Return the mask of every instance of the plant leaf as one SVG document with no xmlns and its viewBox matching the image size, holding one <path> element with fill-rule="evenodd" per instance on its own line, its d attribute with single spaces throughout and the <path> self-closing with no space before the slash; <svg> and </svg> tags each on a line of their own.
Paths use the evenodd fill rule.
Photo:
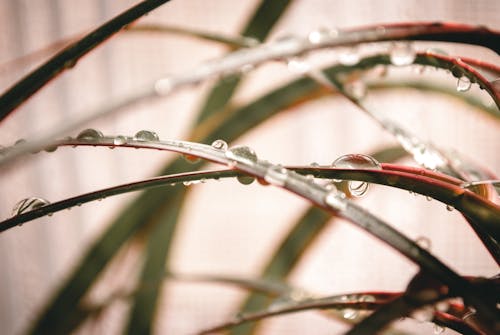
<svg viewBox="0 0 500 335">
<path fill-rule="evenodd" d="M 313 244 L 325 227 L 327 222 L 333 217 L 330 214 L 319 208 L 311 206 L 304 213 L 297 222 L 293 224 L 291 229 L 275 252 L 270 258 L 261 274 L 261 278 L 271 278 L 283 280 L 288 276 L 300 259 L 307 251 L 309 246 Z M 388 147 L 380 150 L 370 155 L 381 162 L 395 161 L 407 155 L 405 151 L 400 147 Z M 250 311 L 263 309 L 269 302 L 269 300 L 255 294 L 250 294 L 239 309 L 241 311 Z M 251 334 L 255 329 L 256 323 L 245 323 L 232 329 L 230 334 L 237 335 Z"/>
<path fill-rule="evenodd" d="M 154 318 L 158 298 L 163 282 L 154 280 L 163 274 L 168 252 L 170 245 L 169 241 L 159 238 L 157 234 L 152 234 L 148 243 L 146 261 L 140 280 L 142 282 L 152 282 L 154 287 L 145 294 L 138 294 L 133 303 L 129 321 L 128 334 L 135 334 L 139 331 L 142 334 L 146 334 L 151 333 L 151 329 Z M 288 0 L 280 0 L 278 1 L 263 1 L 258 8 L 242 35 L 254 37 L 262 41 L 287 7 L 290 1 Z M 240 80 L 240 76 L 233 76 L 225 80 L 219 81 L 207 99 L 205 104 L 202 110 L 199 114 L 198 124 L 205 118 L 225 106 L 232 96 Z M 157 223 L 160 225 L 167 225 L 172 227 L 168 229 L 163 229 L 169 231 L 173 235 L 177 220 L 177 215 L 171 216 L 167 213 L 169 220 Z M 177 214 L 178 214 L 182 204 L 179 204 Z"/>
</svg>

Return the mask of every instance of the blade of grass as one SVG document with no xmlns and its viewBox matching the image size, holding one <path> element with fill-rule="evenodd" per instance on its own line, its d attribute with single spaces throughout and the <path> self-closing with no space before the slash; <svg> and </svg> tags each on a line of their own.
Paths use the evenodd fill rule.
<svg viewBox="0 0 500 335">
<path fill-rule="evenodd" d="M 123 27 L 160 6 L 170 0 L 145 0 L 120 14 L 89 33 L 81 39 L 77 41 L 55 55 L 42 65 L 20 80 L 0 96 L 0 122 L 4 119 L 16 108 L 34 94 L 52 79 L 65 70 L 74 66 L 78 60 L 114 34 L 120 31 Z"/>
<path fill-rule="evenodd" d="M 274 25 L 283 14 L 287 8 L 291 1 L 289 0 L 278 0 L 276 1 L 262 1 L 244 30 L 243 29 L 242 36 L 254 38 L 259 42 L 263 42 Z M 234 93 L 241 79 L 241 75 L 234 75 L 223 80 L 220 80 L 212 89 L 203 103 L 203 105 L 200 109 L 196 123 L 199 124 L 211 115 L 224 108 L 230 100 Z"/>
<path fill-rule="evenodd" d="M 146 192 L 138 199 L 134 206 L 129 207 L 116 222 L 98 239 L 83 258 L 81 263 L 74 271 L 41 315 L 34 329 L 46 325 L 57 325 L 64 329 L 68 329 L 66 323 L 75 307 L 107 263 L 125 241 L 129 239 L 147 220 L 143 219 L 154 215 L 156 210 L 165 202 L 169 201 L 169 194 L 175 193 L 162 190 L 155 189 Z M 193 132 L 205 143 L 221 138 L 231 141 L 240 136 L 246 131 L 280 111 L 292 105 L 302 103 L 322 95 L 317 84 L 306 78 L 301 78 L 272 92 L 237 110 L 229 118 L 217 120 L 216 114 L 198 127 Z M 199 167 L 199 164 L 190 165 L 178 160 L 168 169 L 164 169 L 162 174 L 173 173 Z M 65 311 L 68 318 L 62 316 L 59 311 Z"/>
<path fill-rule="evenodd" d="M 253 37 L 259 40 L 263 40 L 288 6 L 290 0 L 278 0 L 276 1 L 262 1 L 244 31 L 242 35 Z M 134 300 L 129 318 L 130 322 L 127 331 L 130 334 L 136 334 L 138 330 L 143 334 L 147 334 L 151 333 L 152 324 L 156 313 L 156 308 L 159 294 L 138 294 Z M 168 251 L 170 247 L 169 241 L 163 240 L 155 234 L 151 234 L 148 243 L 145 265 L 142 271 L 140 281 L 149 282 L 162 275 L 167 262 Z M 240 80 L 240 76 L 233 76 L 219 82 L 208 97 L 202 109 L 199 113 L 197 124 L 199 124 L 204 117 L 213 113 L 224 106 L 231 98 Z M 170 225 L 169 231 L 173 236 L 177 220 L 177 216 L 171 218 L 168 222 L 159 222 L 160 225 Z M 157 286 L 150 291 L 156 293 L 160 292 L 163 282 L 157 281 Z M 141 325 L 141 328 L 137 328 L 136 324 Z M 180 203 L 179 208 L 183 205 Z"/>
</svg>

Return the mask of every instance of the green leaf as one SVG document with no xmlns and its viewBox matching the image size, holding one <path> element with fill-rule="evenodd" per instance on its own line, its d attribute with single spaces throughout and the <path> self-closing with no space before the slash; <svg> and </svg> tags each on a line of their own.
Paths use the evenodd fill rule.
<svg viewBox="0 0 500 335">
<path fill-rule="evenodd" d="M 134 301 L 130 316 L 128 331 L 129 334 L 146 334 L 150 333 L 154 319 L 158 298 L 163 282 L 156 279 L 164 274 L 164 268 L 167 261 L 168 250 L 170 246 L 170 240 L 164 239 L 163 241 L 158 235 L 153 233 L 150 237 L 147 249 L 146 262 L 142 272 L 140 281 L 156 283 L 152 285 L 151 291 L 137 295 Z M 290 1 L 278 0 L 280 1 L 263 1 L 253 16 L 242 35 L 254 37 L 260 40 L 264 39 L 276 22 L 281 16 L 288 5 Z M 197 124 L 225 106 L 233 95 L 240 80 L 240 76 L 233 76 L 219 82 L 215 87 L 207 99 L 198 119 Z M 169 231 L 171 239 L 174 233 L 177 220 L 177 215 L 172 216 L 168 213 L 164 213 L 169 217 L 157 223 L 160 225 L 170 227 L 161 230 Z M 181 203 L 176 210 L 178 215 Z M 235 134 L 234 138 L 242 134 Z"/>
</svg>

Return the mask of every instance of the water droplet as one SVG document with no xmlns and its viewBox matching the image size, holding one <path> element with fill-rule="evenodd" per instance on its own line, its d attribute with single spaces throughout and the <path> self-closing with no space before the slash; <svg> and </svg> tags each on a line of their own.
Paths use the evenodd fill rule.
<svg viewBox="0 0 500 335">
<path fill-rule="evenodd" d="M 382 169 L 380 163 L 372 157 L 367 155 L 359 154 L 347 154 L 349 155 L 344 155 L 338 158 L 332 163 L 332 167 L 346 169 L 371 169 L 380 170 Z M 370 185 L 366 182 L 358 181 L 348 181 L 348 189 L 352 196 L 359 197 L 363 196 L 367 191 Z M 338 182 L 342 181 L 337 180 Z"/>
<path fill-rule="evenodd" d="M 430 306 L 426 306 L 417 310 L 412 313 L 412 317 L 418 321 L 423 322 L 427 322 L 432 320 L 434 315 L 434 309 Z"/>
<path fill-rule="evenodd" d="M 239 175 L 237 176 L 237 180 L 240 184 L 244 185 L 248 185 L 253 183 L 255 179 L 253 176 L 243 175 Z"/>
<path fill-rule="evenodd" d="M 415 51 L 410 43 L 396 43 L 391 47 L 390 54 L 390 59 L 392 64 L 396 66 L 404 66 L 409 65 L 413 63 L 416 57 Z"/>
<path fill-rule="evenodd" d="M 311 165 L 309 166 L 314 167 L 319 167 L 320 166 L 317 162 L 313 162 L 309 164 Z"/>
<path fill-rule="evenodd" d="M 352 320 L 356 319 L 359 315 L 359 312 L 356 310 L 351 308 L 347 308 L 341 310 L 342 315 L 345 319 Z M 341 302 L 352 302 L 353 300 L 348 296 L 342 296 L 340 299 Z"/>
<path fill-rule="evenodd" d="M 342 314 L 345 319 L 352 320 L 356 319 L 359 315 L 359 313 L 357 310 L 348 308 L 349 309 L 346 309 L 342 310 Z"/>
<path fill-rule="evenodd" d="M 442 334 L 445 330 L 445 328 L 439 325 L 435 324 L 434 323 L 433 329 L 433 333 L 437 335 Z"/>
<path fill-rule="evenodd" d="M 461 76 L 461 77 L 457 79 L 457 83 L 456 90 L 459 92 L 464 92 L 468 91 L 471 87 L 472 84 L 470 80 L 467 76 Z"/>
<path fill-rule="evenodd" d="M 54 144 L 50 145 L 44 148 L 44 151 L 51 153 L 51 152 L 55 152 L 57 150 L 58 146 L 57 144 Z"/>
<path fill-rule="evenodd" d="M 218 139 L 217 139 L 210 145 L 214 148 L 218 150 L 225 151 L 228 149 L 228 145 L 224 140 Z"/>
<path fill-rule="evenodd" d="M 308 72 L 310 69 L 310 65 L 306 62 L 301 60 L 296 57 L 293 57 L 288 60 L 287 64 L 288 70 L 289 70 L 294 73 L 300 74 L 304 74 Z"/>
<path fill-rule="evenodd" d="M 288 176 L 288 172 L 286 169 L 279 165 L 271 165 L 267 170 L 264 178 L 266 182 L 278 186 L 284 186 L 287 180 Z"/>
<path fill-rule="evenodd" d="M 432 244 L 430 239 L 424 236 L 421 236 L 416 238 L 415 243 L 423 249 L 428 250 L 430 250 Z"/>
<path fill-rule="evenodd" d="M 345 84 L 344 87 L 345 92 L 351 97 L 357 100 L 361 100 L 365 97 L 367 93 L 367 89 L 365 83 L 361 80 L 356 80 Z"/>
<path fill-rule="evenodd" d="M 138 141 L 150 142 L 153 141 L 159 141 L 159 137 L 155 132 L 146 130 L 140 130 L 134 135 L 133 140 Z"/>
<path fill-rule="evenodd" d="M 117 146 L 126 144 L 127 142 L 127 138 L 125 136 L 119 135 L 113 139 L 113 144 Z"/>
<path fill-rule="evenodd" d="M 351 47 L 344 50 L 344 51 L 339 54 L 339 63 L 346 66 L 351 66 L 355 65 L 359 62 L 360 58 L 357 48 L 353 47 Z"/>
<path fill-rule="evenodd" d="M 325 196 L 324 201 L 325 204 L 333 209 L 338 210 L 344 210 L 347 208 L 347 204 L 345 200 L 345 194 L 336 190 L 336 188 L 332 185 L 330 185 L 334 187 L 331 188 Z"/>
<path fill-rule="evenodd" d="M 17 139 L 19 140 L 15 141 L 14 146 L 22 145 L 28 142 L 26 140 L 21 138 L 22 139 Z"/>
<path fill-rule="evenodd" d="M 446 205 L 446 209 L 449 211 L 453 211 L 454 207 L 451 205 Z"/>
<path fill-rule="evenodd" d="M 233 166 L 239 163 L 250 165 L 254 165 L 258 161 L 258 157 L 253 149 L 247 146 L 242 146 L 238 145 L 240 146 L 235 146 L 229 149 L 225 152 L 225 156 L 231 161 L 230 166 Z"/>
<path fill-rule="evenodd" d="M 308 41 L 312 44 L 317 45 L 315 44 L 320 44 L 332 38 L 333 38 L 337 37 L 339 33 L 338 30 L 334 29 L 320 28 L 320 29 L 312 31 L 308 36 Z"/>
<path fill-rule="evenodd" d="M 89 141 L 98 140 L 104 137 L 103 133 L 101 131 L 90 128 L 82 131 L 77 135 L 76 139 L 78 140 L 85 141 Z"/>
<path fill-rule="evenodd" d="M 376 298 L 374 296 L 370 295 L 362 295 L 359 299 L 360 302 L 376 302 Z"/>
<path fill-rule="evenodd" d="M 432 197 L 428 196 L 425 197 L 427 201 L 431 201 L 434 199 Z"/>
<path fill-rule="evenodd" d="M 50 202 L 44 199 L 36 197 L 29 197 L 31 198 L 27 198 L 23 199 L 16 203 L 12 211 L 12 216 L 14 216 L 22 214 L 26 212 L 34 210 L 50 204 Z"/>
</svg>

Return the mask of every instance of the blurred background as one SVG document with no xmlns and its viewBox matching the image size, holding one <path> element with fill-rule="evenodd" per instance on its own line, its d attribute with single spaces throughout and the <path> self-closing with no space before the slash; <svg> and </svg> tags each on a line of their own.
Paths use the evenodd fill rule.
<svg viewBox="0 0 500 335">
<path fill-rule="evenodd" d="M 7 147 L 20 138 L 30 139 L 79 116 L 123 99 L 167 74 L 184 73 L 204 61 L 219 57 L 228 51 L 227 46 L 174 34 L 144 33 L 123 33 L 114 37 L 78 62 L 76 66 L 51 82 L 0 125 L 0 144 Z M 309 206 L 305 201 L 280 189 L 253 184 L 245 187 L 233 179 L 190 186 L 169 261 L 172 270 L 182 273 L 199 273 L 256 277 L 285 234 Z M 19 334 L 27 329 L 43 306 L 78 262 L 90 244 L 137 194 L 129 194 L 109 198 L 64 211 L 0 234 L 0 333 Z M 290 109 L 270 119 L 238 139 L 237 143 L 252 146 L 260 157 L 277 163 L 299 165 L 314 162 L 327 165 L 341 155 L 349 153 L 369 153 L 396 142 L 368 117 L 340 96 L 331 95 Z M 13 206 L 22 198 L 36 196 L 55 201 L 94 190 L 150 177 L 176 155 L 157 151 L 91 148 L 61 148 L 54 152 L 27 156 L 13 167 L 0 171 L 0 218 L 9 218 Z M 414 265 L 383 244 L 346 222 L 335 219 L 310 247 L 289 278 L 291 283 L 318 294 L 327 295 L 366 290 L 401 291 L 417 270 Z M 125 0 L 58 1 L 54 0 L 0 0 L 0 90 L 4 91 L 59 48 L 22 64 L 11 61 L 58 41 L 73 37 L 90 30 L 137 2 Z M 500 173 L 499 124 L 473 107 L 446 95 L 399 88 L 393 91 L 369 92 L 365 104 L 403 124 L 421 137 L 445 149 L 453 149 L 495 173 Z M 290 35 L 305 35 L 319 27 L 342 28 L 386 22 L 425 21 L 456 21 L 499 29 L 500 2 L 492 0 L 441 1 L 293 0 L 269 35 L 268 41 Z M 401 190 L 374 185 L 359 203 L 412 238 L 425 237 L 431 241 L 431 251 L 460 274 L 487 276 L 495 275 L 498 268 L 459 213 L 447 211 L 445 205 Z M 162 294 L 154 332 L 160 334 L 190 334 L 233 316 L 245 295 L 241 290 L 221 285 L 168 282 Z M 141 128 L 156 131 L 162 139 L 185 139 L 212 82 L 207 83 L 126 109 L 123 113 L 87 124 L 107 134 L 132 136 Z M 169 2 L 142 19 L 139 23 L 158 23 L 237 36 L 261 1 L 185 0 Z M 269 319 L 259 329 L 262 334 L 338 334 L 347 327 L 312 311 Z M 268 62 L 250 73 L 237 91 L 232 104 L 242 105 L 298 76 L 282 62 Z M 97 301 L 105 298 L 114 287 L 133 287 L 140 260 L 138 249 L 129 245 L 107 269 L 90 296 Z M 96 320 L 87 323 L 78 330 L 78 334 L 116 334 L 122 331 L 129 306 L 123 301 L 114 304 Z M 442 71 L 427 70 L 420 74 L 409 68 L 388 70 L 388 79 L 413 78 L 454 88 L 457 79 Z M 448 44 L 413 43 L 416 50 L 438 47 L 453 55 L 469 56 L 498 64 L 499 56 L 483 48 Z M 331 50 L 313 53 L 309 59 L 312 65 L 336 62 L 339 55 Z M 399 325 L 419 334 L 431 334 L 433 325 L 407 320 Z M 474 85 L 466 94 L 491 106 L 491 101 Z"/>
</svg>

